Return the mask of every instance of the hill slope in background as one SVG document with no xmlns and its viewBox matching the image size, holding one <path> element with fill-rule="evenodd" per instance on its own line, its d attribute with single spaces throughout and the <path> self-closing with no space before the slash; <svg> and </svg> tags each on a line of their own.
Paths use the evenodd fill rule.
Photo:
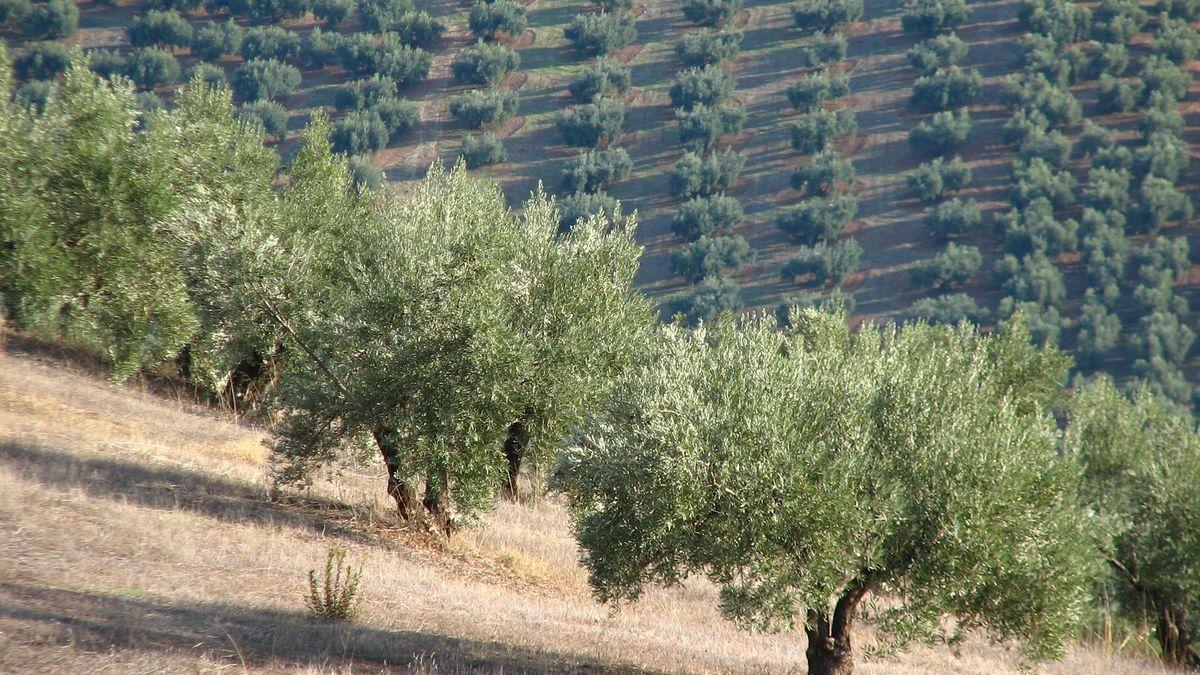
<svg viewBox="0 0 1200 675">
<path fill-rule="evenodd" d="M 1170 219 L 1165 229 L 1128 226 L 1121 292 L 1085 309 L 1086 290 L 1098 289 L 1085 241 L 1095 228 L 1082 216 L 1093 159 L 1080 150 L 1085 120 L 1112 130 L 1118 145 L 1136 152 L 1143 144 L 1138 130 L 1150 103 L 1142 100 L 1125 112 L 1107 112 L 1091 62 L 1103 46 L 1094 31 L 1056 45 L 1051 60 L 1062 63 L 1081 58 L 1079 71 L 1061 86 L 1081 104 L 1082 117 L 1051 126 L 1075 147 L 1060 168 L 1077 183 L 1051 216 L 1060 223 L 1082 222 L 1071 246 L 1050 249 L 1047 267 L 1022 269 L 1008 288 L 992 270 L 1009 252 L 1021 258 L 1021 245 L 1003 237 L 994 226 L 1013 210 L 1015 143 L 1003 132 L 1015 111 L 1005 104 L 1004 78 L 1029 76 L 1021 56 L 1020 0 L 989 0 L 970 3 L 970 17 L 953 31 L 969 48 L 959 66 L 978 71 L 982 83 L 969 106 L 975 128 L 959 153 L 975 177 L 956 197 L 979 202 L 983 221 L 952 239 L 960 246 L 978 247 L 982 262 L 963 282 L 940 288 L 912 279 L 911 269 L 934 259 L 947 245 L 925 227 L 927 204 L 916 199 L 906 180 L 924 159 L 909 146 L 908 133 L 932 113 L 917 110 L 909 101 L 918 75 L 905 54 L 921 40 L 901 30 L 902 3 L 897 0 L 866 1 L 862 18 L 834 29 L 847 38 L 846 56 L 826 64 L 831 72 L 848 77 L 849 94 L 824 105 L 855 111 L 858 134 L 835 142 L 836 151 L 852 163 L 857 176 L 839 191 L 858 198 L 858 213 L 835 241 L 855 240 L 862 250 L 858 268 L 837 284 L 857 320 L 904 318 L 918 299 L 965 292 L 994 322 L 1006 318 L 1015 299 L 1036 316 L 1037 336 L 1050 335 L 1067 348 L 1102 343 L 1080 360 L 1083 369 L 1146 377 L 1184 404 L 1195 397 L 1194 314 L 1200 275 L 1188 260 L 1165 281 L 1169 293 L 1146 300 L 1137 288 L 1161 283 L 1161 275 L 1142 273 L 1137 251 L 1160 236 L 1186 239 L 1194 251 L 1200 243 L 1200 231 L 1192 217 Z M 786 263 L 803 248 L 781 235 L 776 219 L 806 198 L 790 186 L 789 173 L 808 159 L 790 147 L 790 125 L 805 114 L 790 107 L 785 90 L 816 68 L 805 65 L 804 52 L 820 36 L 797 28 L 789 1 L 746 0 L 730 24 L 744 35 L 740 55 L 722 65 L 737 78 L 733 98 L 748 114 L 743 131 L 719 143 L 746 156 L 745 170 L 727 193 L 741 202 L 744 217 L 731 233 L 744 236 L 757 257 L 725 275 L 741 287 L 735 307 L 773 309 L 783 302 L 828 295 L 833 291 L 804 275 L 798 280 L 780 277 Z M 675 274 L 671 257 L 687 243 L 670 228 L 683 200 L 670 194 L 670 174 L 683 152 L 668 90 L 680 66 L 674 45 L 697 28 L 682 14 L 683 0 L 633 3 L 637 35 L 634 43 L 611 54 L 631 70 L 632 89 L 620 97 L 628 109 L 622 136 L 612 144 L 629 152 L 632 174 L 609 188 L 627 212 L 637 211 L 645 252 L 639 283 L 669 312 L 695 288 Z M 555 123 L 559 111 L 575 105 L 566 85 L 594 59 L 573 49 L 562 32 L 576 16 L 596 10 L 587 0 L 530 0 L 524 3 L 529 28 L 504 42 L 521 56 L 520 68 L 499 85 L 520 95 L 516 116 L 492 130 L 503 140 L 508 160 L 478 171 L 501 182 L 511 203 L 518 204 L 540 185 L 560 194 L 562 171 L 581 151 L 565 145 Z M 453 0 L 419 0 L 415 6 L 445 24 L 447 31 L 433 46 L 429 78 L 399 93 L 418 104 L 420 125 L 371 157 L 391 183 L 402 186 L 420 178 L 432 161 L 454 162 L 469 131 L 454 123 L 448 112 L 449 97 L 476 88 L 454 82 L 451 64 L 475 41 L 466 21 L 470 3 Z M 304 71 L 299 89 L 282 99 L 289 115 L 287 134 L 272 140 L 286 158 L 309 115 L 319 108 L 333 113 L 336 93 L 354 78 L 336 65 Z M 64 41 L 90 50 L 129 47 L 125 30 L 141 11 L 139 3 L 119 0 L 114 4 L 80 3 L 80 32 Z M 1156 3 L 1141 3 L 1148 20 L 1130 36 L 1108 40 L 1125 48 L 1131 64 L 1120 81 L 1139 85 L 1166 19 Z M 1177 106 L 1178 122 L 1166 122 L 1191 158 L 1200 129 L 1200 81 L 1193 77 Z M 1189 198 L 1200 188 L 1200 162 L 1193 162 L 1171 181 Z M 306 37 L 319 23 L 308 15 L 278 24 Z M 1135 169 L 1126 215 L 1141 207 L 1141 169 Z M 186 15 L 195 27 L 222 18 L 199 7 Z M 356 12 L 335 29 L 345 35 L 365 30 Z M 232 76 L 242 57 L 226 55 L 216 63 Z M 187 47 L 174 50 L 185 70 L 196 62 Z M 1061 278 L 1062 292 L 1040 287 L 1046 274 Z M 1096 331 L 1111 330 L 1113 317 L 1121 324 L 1116 335 L 1094 340 Z M 1104 7 L 1128 13 L 1137 5 L 1110 0 Z M 1183 72 L 1200 72 L 1200 61 L 1183 59 Z M 4 36 L 19 47 L 30 45 L 10 29 Z M 1103 14 L 1099 3 L 1066 3 L 1095 11 Z M 166 98 L 172 85 L 157 89 Z"/>
<path fill-rule="evenodd" d="M 640 601 L 616 610 L 596 604 L 589 592 L 564 512 L 552 502 L 529 505 L 501 504 L 482 524 L 442 544 L 396 525 L 381 493 L 382 466 L 347 471 L 302 494 L 288 492 L 271 499 L 262 432 L 143 388 L 116 387 L 41 356 L 0 352 L 0 644 L 0 672 L 205 671 L 233 667 L 255 672 L 324 672 L 332 670 L 488 672 L 605 672 L 609 671 L 794 672 L 804 664 L 804 640 L 801 634 L 755 635 L 742 632 L 716 614 L 716 590 L 704 582 L 650 592 Z M 328 545 L 339 544 L 365 565 L 362 616 L 352 624 L 331 624 L 308 618 L 302 599 L 308 570 L 322 565 Z M 955 657 L 946 647 L 916 647 L 898 659 L 862 663 L 863 673 L 1017 672 L 1016 656 L 972 638 Z M 1159 673 L 1154 664 L 1081 646 L 1046 673 Z M 870 645 L 869 623 L 859 641 Z"/>
</svg>

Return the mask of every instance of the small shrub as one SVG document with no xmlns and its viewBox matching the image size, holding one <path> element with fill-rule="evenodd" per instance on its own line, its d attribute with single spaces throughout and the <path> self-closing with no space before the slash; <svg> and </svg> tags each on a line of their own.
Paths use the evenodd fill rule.
<svg viewBox="0 0 1200 675">
<path fill-rule="evenodd" d="M 473 169 L 504 162 L 507 158 L 507 152 L 500 139 L 490 132 L 486 132 L 479 136 L 467 136 L 463 139 L 460 150 L 460 155 L 463 159 L 468 169 Z"/>
<path fill-rule="evenodd" d="M 328 552 L 323 576 L 318 580 L 317 569 L 309 570 L 309 589 L 305 599 L 308 607 L 316 616 L 327 620 L 346 621 L 355 617 L 359 611 L 358 589 L 362 576 L 362 566 L 355 567 L 346 563 L 346 550 L 331 544 Z"/>
</svg>

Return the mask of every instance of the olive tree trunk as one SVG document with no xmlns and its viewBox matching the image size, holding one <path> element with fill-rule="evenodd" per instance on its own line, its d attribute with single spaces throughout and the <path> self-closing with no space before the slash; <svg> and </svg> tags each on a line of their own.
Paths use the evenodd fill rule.
<svg viewBox="0 0 1200 675">
<path fill-rule="evenodd" d="M 1162 660 L 1168 664 L 1179 668 L 1200 669 L 1200 654 L 1189 631 L 1187 623 L 1187 609 L 1175 609 L 1170 603 L 1157 603 L 1158 607 L 1157 612 L 1156 638 L 1160 645 L 1162 653 Z"/>
<path fill-rule="evenodd" d="M 401 476 L 400 448 L 398 444 L 391 433 L 385 430 L 377 430 L 372 434 L 380 452 L 388 473 L 387 491 L 389 496 L 396 502 L 397 513 L 401 520 L 421 524 L 423 520 L 422 506 L 411 480 Z"/>
<path fill-rule="evenodd" d="M 806 653 L 809 675 L 851 675 L 854 670 L 853 652 L 851 640 L 851 632 L 855 610 L 868 589 L 864 584 L 852 584 L 838 600 L 831 616 L 828 611 L 809 610 L 805 630 L 808 640 Z"/>
<path fill-rule="evenodd" d="M 503 448 L 504 454 L 507 464 L 507 471 L 501 489 L 501 494 L 514 500 L 518 497 L 518 481 L 523 459 L 528 445 L 529 438 L 523 419 L 518 419 L 509 426 Z"/>
</svg>

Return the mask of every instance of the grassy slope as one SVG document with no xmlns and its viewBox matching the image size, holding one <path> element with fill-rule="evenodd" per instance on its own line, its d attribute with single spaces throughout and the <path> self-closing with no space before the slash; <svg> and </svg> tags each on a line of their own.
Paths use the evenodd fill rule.
<svg viewBox="0 0 1200 675">
<path fill-rule="evenodd" d="M 29 354 L 0 354 L 0 672 L 186 672 L 241 668 L 255 672 L 348 670 L 553 671 L 662 670 L 704 672 L 780 672 L 800 669 L 805 642 L 800 634 L 752 635 L 739 631 L 715 613 L 715 589 L 703 582 L 648 593 L 643 600 L 615 611 L 597 604 L 590 597 L 563 512 L 554 504 L 500 506 L 481 526 L 441 546 L 396 525 L 379 495 L 379 467 L 345 473 L 305 493 L 269 498 L 262 433 L 143 389 L 113 387 L 86 373 Z M 339 543 L 365 564 L 363 616 L 351 625 L 332 625 L 308 619 L 301 601 L 307 570 L 321 565 L 328 544 Z M 918 647 L 898 660 L 863 664 L 866 673 L 1016 672 L 1010 654 L 972 640 L 958 659 L 943 647 Z M 1154 672 L 1153 665 L 1081 647 L 1048 672 Z M 871 643 L 868 627 L 858 642 Z"/>
</svg>

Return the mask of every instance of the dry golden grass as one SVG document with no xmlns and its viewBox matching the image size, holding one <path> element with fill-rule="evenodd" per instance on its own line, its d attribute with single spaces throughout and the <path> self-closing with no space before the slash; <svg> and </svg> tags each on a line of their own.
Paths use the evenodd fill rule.
<svg viewBox="0 0 1200 675">
<path fill-rule="evenodd" d="M 564 513 L 552 500 L 533 505 L 501 504 L 480 527 L 440 546 L 396 525 L 379 493 L 381 471 L 365 470 L 324 480 L 311 491 L 270 500 L 261 430 L 131 387 L 120 387 L 35 357 L 0 355 L 0 672 L 125 672 L 532 671 L 794 672 L 804 669 L 804 638 L 795 634 L 750 635 L 723 620 L 715 610 L 715 589 L 703 582 L 648 593 L 640 602 L 615 610 L 592 601 Z M 303 600 L 307 570 L 322 565 L 328 544 L 335 541 L 365 566 L 362 614 L 353 624 L 325 624 L 306 615 Z M 942 647 L 918 647 L 894 661 L 862 663 L 865 673 L 1016 672 L 1017 660 L 1003 650 L 972 641 L 958 658 Z M 1153 665 L 1080 648 L 1048 672 L 1151 672 Z"/>
</svg>

